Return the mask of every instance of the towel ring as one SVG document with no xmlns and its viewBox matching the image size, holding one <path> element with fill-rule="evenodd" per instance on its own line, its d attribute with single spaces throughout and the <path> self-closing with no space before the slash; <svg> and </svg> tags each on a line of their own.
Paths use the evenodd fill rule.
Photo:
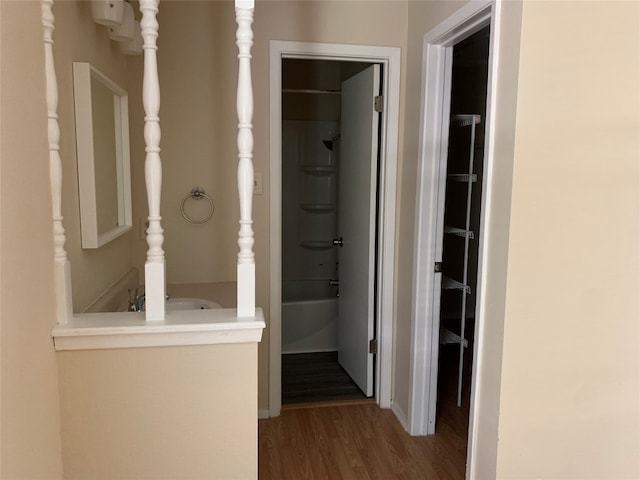
<svg viewBox="0 0 640 480">
<path fill-rule="evenodd" d="M 214 206 L 213 201 L 204 191 L 201 187 L 194 187 L 191 191 L 182 201 L 180 209 L 183 218 L 190 223 L 195 224 L 202 224 L 207 222 L 212 216 L 214 212 Z M 203 198 L 207 199 L 210 205 L 209 213 L 204 217 L 200 219 L 194 219 L 189 216 L 184 210 L 185 204 L 189 199 L 202 200 Z"/>
</svg>

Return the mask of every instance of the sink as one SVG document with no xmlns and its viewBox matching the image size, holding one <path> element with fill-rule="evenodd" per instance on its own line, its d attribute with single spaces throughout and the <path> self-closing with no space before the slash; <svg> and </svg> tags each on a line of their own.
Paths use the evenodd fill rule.
<svg viewBox="0 0 640 480">
<path fill-rule="evenodd" d="M 218 304 L 209 300 L 194 298 L 170 298 L 167 302 L 166 306 L 166 310 L 189 310 L 212 309 L 218 309 L 222 307 Z"/>
</svg>

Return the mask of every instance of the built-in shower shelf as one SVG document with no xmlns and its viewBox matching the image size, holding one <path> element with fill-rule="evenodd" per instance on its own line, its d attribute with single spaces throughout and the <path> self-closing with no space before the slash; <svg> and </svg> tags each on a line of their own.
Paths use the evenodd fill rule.
<svg viewBox="0 0 640 480">
<path fill-rule="evenodd" d="M 465 238 L 474 239 L 474 235 L 473 231 L 449 226 L 444 226 L 444 233 L 453 235 Z"/>
<path fill-rule="evenodd" d="M 448 179 L 454 182 L 466 182 L 464 183 L 472 182 L 476 182 L 477 180 L 477 175 L 475 174 L 448 174 Z"/>
<path fill-rule="evenodd" d="M 301 241 L 300 246 L 307 249 L 316 250 L 321 250 L 330 249 L 334 247 L 332 240 L 322 241 L 310 240 L 305 241 Z"/>
<path fill-rule="evenodd" d="M 303 89 L 283 88 L 282 91 L 283 93 L 304 94 L 318 94 L 337 95 L 341 95 L 342 92 L 340 90 L 326 89 Z"/>
<path fill-rule="evenodd" d="M 305 211 L 312 213 L 327 213 L 335 211 L 335 204 L 321 204 L 309 203 L 307 204 L 301 204 L 300 207 Z"/>
<path fill-rule="evenodd" d="M 307 174 L 319 176 L 323 176 L 335 174 L 337 171 L 337 166 L 333 165 L 304 165 L 300 167 L 302 171 Z"/>
<path fill-rule="evenodd" d="M 461 290 L 469 294 L 472 292 L 470 286 L 466 285 L 451 278 L 443 275 L 442 280 L 442 289 L 447 290 Z"/>
</svg>

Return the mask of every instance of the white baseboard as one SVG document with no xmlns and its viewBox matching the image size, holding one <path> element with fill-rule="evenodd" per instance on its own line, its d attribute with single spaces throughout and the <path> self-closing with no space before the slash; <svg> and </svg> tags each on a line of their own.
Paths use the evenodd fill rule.
<svg viewBox="0 0 640 480">
<path fill-rule="evenodd" d="M 269 410 L 267 409 L 258 409 L 258 419 L 266 419 L 270 418 Z"/>
<path fill-rule="evenodd" d="M 407 431 L 408 431 L 408 423 L 406 414 L 402 411 L 398 404 L 392 401 L 391 408 L 392 411 L 396 417 L 403 428 Z"/>
</svg>

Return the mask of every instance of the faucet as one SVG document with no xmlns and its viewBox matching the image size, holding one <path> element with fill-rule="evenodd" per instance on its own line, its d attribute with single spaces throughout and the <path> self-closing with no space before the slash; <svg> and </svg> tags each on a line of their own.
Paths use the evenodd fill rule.
<svg viewBox="0 0 640 480">
<path fill-rule="evenodd" d="M 138 288 L 136 288 L 134 294 L 132 295 L 131 289 L 128 289 L 129 298 L 128 303 L 128 311 L 137 312 L 143 311 L 145 304 L 145 293 L 139 294 L 138 292 Z"/>
<path fill-rule="evenodd" d="M 128 303 L 128 311 L 137 312 L 144 311 L 146 299 L 145 293 L 139 294 L 138 292 L 138 288 L 136 288 L 133 297 L 131 289 L 128 289 L 129 298 Z M 168 301 L 170 297 L 169 295 L 165 295 L 165 300 Z"/>
</svg>

